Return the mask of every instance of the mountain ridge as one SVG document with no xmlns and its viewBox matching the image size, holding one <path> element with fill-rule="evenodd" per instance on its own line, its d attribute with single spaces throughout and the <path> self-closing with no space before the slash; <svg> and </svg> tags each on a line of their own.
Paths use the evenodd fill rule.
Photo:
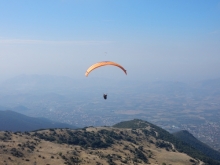
<svg viewBox="0 0 220 165">
<path fill-rule="evenodd" d="M 38 130 L 30 132 L 17 132 L 13 133 L 8 131 L 4 132 L 0 132 L 0 137 L 1 141 L 0 146 L 0 159 L 5 162 L 5 164 L 11 165 L 15 163 L 24 165 L 35 164 L 63 164 L 74 165 L 78 164 L 105 165 L 121 165 L 129 164 L 127 165 L 160 164 L 198 165 L 202 162 L 174 149 L 172 145 L 164 141 L 157 140 L 152 136 L 146 134 L 140 130 L 121 129 L 110 127 L 86 127 L 86 128 L 74 130 L 68 129 L 58 129 Z"/>
<path fill-rule="evenodd" d="M 156 134 L 152 132 L 150 133 L 156 138 L 162 139 L 169 142 L 173 144 L 179 152 L 183 152 L 195 158 L 197 158 L 207 163 L 210 163 L 211 160 L 212 164 L 216 163 L 219 164 L 220 164 L 219 159 L 218 157 L 211 155 L 207 155 L 207 153 L 202 151 L 201 149 L 192 145 L 188 142 L 183 140 L 179 137 L 175 136 L 167 131 L 157 126 L 146 121 L 144 121 L 139 119 L 135 119 L 130 121 L 124 121 L 116 124 L 112 127 L 123 128 L 129 128 L 134 129 L 150 127 L 157 130 L 157 134 Z M 197 141 L 197 143 L 200 142 L 199 144 L 203 144 L 204 147 L 204 143 L 201 142 L 194 137 Z M 210 146 L 209 148 L 208 145 L 206 149 L 210 149 Z M 212 161 L 212 159 L 216 159 L 213 162 Z M 194 142 L 193 140 L 192 144 Z"/>
<path fill-rule="evenodd" d="M 31 131 L 39 129 L 59 128 L 77 128 L 68 124 L 52 121 L 44 118 L 40 118 L 30 117 L 10 110 L 6 110 L 4 111 L 0 111 L 0 130 L 5 131 L 14 131 L 12 132 L 20 131 L 22 132 L 27 131 Z"/>
<path fill-rule="evenodd" d="M 213 159 L 220 161 L 220 153 L 217 151 L 213 149 L 204 143 L 203 143 L 194 137 L 192 134 L 185 130 L 181 130 L 183 131 L 179 131 L 172 134 L 175 136 L 186 143 L 190 145 L 196 149 L 200 151 L 207 156 L 212 158 Z"/>
<path fill-rule="evenodd" d="M 159 127 L 149 122 L 143 120 L 137 119 L 119 122 L 111 127 L 88 127 L 75 129 L 69 125 L 57 123 L 46 119 L 29 117 L 9 110 L 5 111 L 0 111 L 0 125 L 1 139 L 6 142 L 11 142 L 10 138 L 8 138 L 9 134 L 14 138 L 18 133 L 16 132 L 20 132 L 20 136 L 27 135 L 29 140 L 37 138 L 52 143 L 50 144 L 53 148 L 54 143 L 78 146 L 82 148 L 81 152 L 86 152 L 86 149 L 98 150 L 97 152 L 104 149 L 108 149 L 110 153 L 114 153 L 115 145 L 121 144 L 124 149 L 134 154 L 132 159 L 131 159 L 125 155 L 127 161 L 140 162 L 145 163 L 152 159 L 151 158 L 150 153 L 154 151 L 155 157 L 158 157 L 158 160 L 163 161 L 158 154 L 162 148 L 163 154 L 171 156 L 172 154 L 183 153 L 187 154 L 190 158 L 187 159 L 196 164 L 199 164 L 199 160 L 212 165 L 220 165 L 218 157 L 205 153 L 198 147 L 191 145 L 191 143 L 195 143 L 195 138 L 198 145 L 204 146 L 197 139 L 187 132 L 189 136 L 188 140 L 181 139 L 181 137 L 177 137 L 177 133 L 174 135 Z M 118 161 L 118 159 L 105 158 L 109 161 L 112 160 Z M 151 152 L 147 152 L 151 147 L 155 148 Z M 145 150 L 140 149 L 141 146 L 145 146 Z M 182 162 L 183 157 L 179 155 Z M 147 140 L 148 144 L 144 144 Z M 134 147 L 126 147 L 130 145 Z M 120 160 L 123 164 L 124 160 Z M 72 161 L 68 159 L 67 162 Z M 62 149 L 65 146 L 61 146 Z M 123 144 L 120 143 L 123 141 Z"/>
</svg>

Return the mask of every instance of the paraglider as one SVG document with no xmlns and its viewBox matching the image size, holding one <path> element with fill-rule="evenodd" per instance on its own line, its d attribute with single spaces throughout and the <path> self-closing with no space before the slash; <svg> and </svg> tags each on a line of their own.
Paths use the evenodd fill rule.
<svg viewBox="0 0 220 165">
<path fill-rule="evenodd" d="M 88 68 L 85 74 L 85 75 L 87 78 L 91 71 L 93 71 L 95 69 L 100 67 L 109 65 L 118 67 L 119 68 L 127 75 L 127 71 L 120 65 L 117 63 L 110 61 L 101 61 L 103 62 L 99 62 L 92 65 Z M 107 94 L 103 94 L 103 97 L 106 101 L 107 97 Z"/>
</svg>

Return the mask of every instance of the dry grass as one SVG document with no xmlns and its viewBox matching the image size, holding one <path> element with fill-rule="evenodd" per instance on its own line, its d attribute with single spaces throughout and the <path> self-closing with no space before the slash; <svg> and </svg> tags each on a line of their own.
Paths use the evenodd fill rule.
<svg viewBox="0 0 220 165">
<path fill-rule="evenodd" d="M 35 133 L 24 134 L 26 133 L 12 133 L 0 132 L 0 160 L 2 161 L 1 165 L 50 165 L 57 165 L 72 164 L 72 165 L 76 164 L 95 165 L 116 164 L 120 165 L 131 164 L 129 165 L 138 164 L 147 164 L 141 159 L 134 159 L 137 157 L 136 152 L 137 150 L 144 154 L 147 158 L 149 164 L 156 164 L 160 165 L 163 163 L 175 165 L 193 165 L 189 160 L 194 159 L 185 154 L 177 152 L 172 150 L 168 151 L 163 148 L 157 148 L 150 140 L 156 143 L 156 139 L 153 137 L 146 138 L 142 132 L 143 131 L 136 129 L 136 135 L 133 130 L 129 129 L 120 129 L 104 127 L 89 127 L 84 131 L 96 133 L 101 130 L 105 129 L 106 130 L 113 131 L 118 134 L 122 132 L 124 136 L 129 136 L 136 140 L 136 143 L 122 139 L 113 143 L 110 147 L 104 148 L 90 148 L 92 147 L 84 148 L 83 146 L 77 145 L 60 144 L 56 142 L 52 142 L 43 140 L 38 137 L 32 135 Z M 56 136 L 61 135 L 67 137 L 66 130 L 61 131 L 60 129 L 55 130 Z M 51 131 L 49 130 L 45 130 L 41 131 L 37 133 L 50 135 Z M 140 146 L 143 146 L 143 149 L 139 149 Z"/>
</svg>

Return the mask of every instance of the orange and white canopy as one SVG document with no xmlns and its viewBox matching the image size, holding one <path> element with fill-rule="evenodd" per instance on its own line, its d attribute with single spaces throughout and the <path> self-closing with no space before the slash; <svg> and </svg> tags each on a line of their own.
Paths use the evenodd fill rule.
<svg viewBox="0 0 220 165">
<path fill-rule="evenodd" d="M 104 66 L 110 65 L 119 67 L 119 68 L 123 70 L 125 74 L 127 74 L 126 70 L 120 65 L 114 62 L 110 61 L 101 61 L 103 62 L 99 62 L 94 64 L 88 68 L 85 74 L 85 76 L 88 76 L 90 72 L 97 68 Z"/>
</svg>

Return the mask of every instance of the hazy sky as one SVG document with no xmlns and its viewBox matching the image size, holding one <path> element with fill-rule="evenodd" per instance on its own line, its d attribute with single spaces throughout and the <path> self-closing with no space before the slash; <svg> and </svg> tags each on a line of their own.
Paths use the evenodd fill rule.
<svg viewBox="0 0 220 165">
<path fill-rule="evenodd" d="M 42 74 L 63 75 L 75 78 L 85 78 L 84 74 L 87 68 L 93 63 L 106 60 L 118 62 L 125 67 L 128 73 L 127 77 L 118 68 L 112 67 L 105 67 L 95 70 L 89 77 L 106 77 L 124 79 L 167 80 L 183 81 L 184 80 L 199 80 L 209 78 L 220 78 L 220 0 L 34 0 L 0 0 L 0 77 L 2 79 L 22 74 Z"/>
</svg>

